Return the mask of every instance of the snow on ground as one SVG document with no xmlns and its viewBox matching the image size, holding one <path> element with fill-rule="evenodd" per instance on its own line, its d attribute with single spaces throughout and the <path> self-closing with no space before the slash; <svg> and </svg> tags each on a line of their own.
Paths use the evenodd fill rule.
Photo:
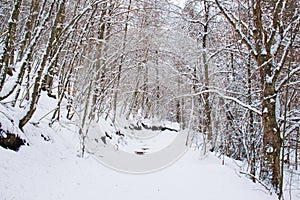
<svg viewBox="0 0 300 200">
<path fill-rule="evenodd" d="M 134 121 L 125 121 L 121 119 L 117 120 L 118 127 L 113 126 L 111 122 L 100 119 L 98 123 L 92 123 L 89 129 L 89 133 L 85 143 L 87 151 L 93 154 L 96 159 L 105 165 L 116 170 L 129 173 L 148 173 L 160 170 L 170 165 L 178 160 L 187 150 L 186 145 L 187 131 L 179 131 L 179 124 L 167 122 L 160 122 L 156 121 L 142 120 L 138 123 Z"/>
<path fill-rule="evenodd" d="M 230 162 L 226 165 L 222 166 L 221 161 L 212 154 L 203 159 L 199 159 L 199 152 L 190 150 L 176 162 L 172 165 L 156 172 L 136 175 L 128 173 L 122 173 L 111 169 L 101 164 L 92 154 L 88 154 L 83 158 L 78 157 L 80 148 L 78 135 L 75 126 L 60 124 L 54 124 L 53 128 L 48 127 L 46 123 L 42 122 L 37 128 L 29 124 L 25 130 L 31 146 L 23 146 L 18 153 L 0 148 L 0 199 L 7 200 L 54 200 L 100 199 L 111 200 L 123 199 L 138 200 L 182 199 L 229 200 L 254 200 L 268 200 L 277 199 L 265 191 L 258 185 L 253 183 L 249 180 L 239 176 L 233 169 L 234 165 Z M 39 136 L 42 134 L 47 136 L 46 140 Z"/>
<path fill-rule="evenodd" d="M 77 127 L 72 123 L 63 119 L 49 127 L 48 123 L 52 113 L 45 115 L 52 109 L 48 105 L 56 105 L 42 98 L 40 106 L 32 121 L 40 123 L 29 123 L 24 130 L 24 134 L 18 131 L 16 123 L 11 123 L 17 121 L 21 112 L 16 109 L 11 109 L 0 103 L 0 119 L 4 127 L 26 139 L 30 146 L 22 146 L 18 152 L 4 149 L 0 147 L 0 200 L 80 200 L 84 199 L 93 200 L 103 199 L 108 200 L 164 200 L 168 199 L 177 200 L 187 199 L 224 200 L 273 200 L 277 198 L 269 194 L 262 187 L 239 175 L 238 168 L 232 160 L 228 159 L 225 165 L 221 165 L 221 160 L 211 153 L 204 158 L 200 157 L 200 151 L 187 150 L 184 145 L 186 133 L 173 131 L 179 129 L 178 124 L 173 124 L 169 122 L 149 121 L 141 121 L 148 126 L 167 127 L 172 130 L 163 130 L 159 129 L 151 132 L 147 127 L 137 130 L 128 128 L 130 124 L 135 124 L 139 122 L 127 121 L 118 118 L 118 127 L 112 126 L 110 122 L 101 121 L 92 124 L 86 142 L 87 152 L 83 158 L 79 157 L 81 150 L 80 140 Z M 130 170 L 113 170 L 114 166 L 108 166 L 110 162 L 123 162 L 138 167 Z M 105 135 L 105 131 L 114 137 L 104 145 L 100 138 Z M 123 135 L 121 143 L 118 136 L 113 134 L 118 129 Z M 137 155 L 135 151 L 148 147 L 142 155 Z M 152 161 L 157 162 L 157 156 L 161 165 L 160 168 L 153 165 Z M 133 173 L 143 168 L 139 174 Z M 112 148 L 117 144 L 119 148 Z"/>
</svg>

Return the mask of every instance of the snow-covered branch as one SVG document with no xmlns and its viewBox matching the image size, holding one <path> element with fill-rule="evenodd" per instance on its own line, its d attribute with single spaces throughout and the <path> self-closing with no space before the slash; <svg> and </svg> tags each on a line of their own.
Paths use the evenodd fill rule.
<svg viewBox="0 0 300 200">
<path fill-rule="evenodd" d="M 298 72 L 300 71 L 300 65 L 294 69 L 290 72 L 289 73 L 287 76 L 282 79 L 276 88 L 276 91 L 279 91 L 290 78 Z"/>
<path fill-rule="evenodd" d="M 239 26 L 235 21 L 235 20 L 229 13 L 225 8 L 219 1 L 220 0 L 215 0 L 216 3 L 219 9 L 220 9 L 224 16 L 230 24 L 235 30 L 236 32 L 239 36 L 243 42 L 247 47 L 253 56 L 256 57 L 257 55 L 257 53 L 254 47 L 250 41 L 250 40 L 243 32 Z"/>
<path fill-rule="evenodd" d="M 224 99 L 233 101 L 241 106 L 250 110 L 258 114 L 258 115 L 262 115 L 261 111 L 258 110 L 250 105 L 249 105 L 234 97 L 228 96 L 224 94 L 218 90 L 214 89 L 210 89 L 206 90 L 192 94 L 180 96 L 176 98 L 179 98 L 189 96 L 197 96 L 207 93 L 212 93 L 216 94 L 222 98 Z"/>
<path fill-rule="evenodd" d="M 272 45 L 274 41 L 275 36 L 280 22 L 279 21 L 280 13 L 282 13 L 284 9 L 286 0 L 279 0 L 276 4 L 274 11 L 272 23 L 271 28 L 272 26 L 272 31 L 269 38 L 267 40 L 267 50 L 270 50 Z"/>
</svg>

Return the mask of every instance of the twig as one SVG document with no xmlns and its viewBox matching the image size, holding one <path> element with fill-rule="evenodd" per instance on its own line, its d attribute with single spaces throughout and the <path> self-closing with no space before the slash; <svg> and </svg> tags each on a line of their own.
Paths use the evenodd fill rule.
<svg viewBox="0 0 300 200">
<path fill-rule="evenodd" d="M 253 178 L 267 190 L 270 192 L 271 192 L 271 188 L 270 188 L 264 183 L 255 176 L 251 174 L 250 174 L 247 172 L 240 171 L 240 174 L 242 174 L 250 176 L 252 178 Z"/>
</svg>

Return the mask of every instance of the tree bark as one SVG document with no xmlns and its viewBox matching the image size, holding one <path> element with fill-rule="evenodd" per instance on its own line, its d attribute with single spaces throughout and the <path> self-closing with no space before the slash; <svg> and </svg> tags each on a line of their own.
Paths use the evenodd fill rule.
<svg viewBox="0 0 300 200">
<path fill-rule="evenodd" d="M 20 120 L 19 124 L 19 128 L 23 131 L 23 128 L 31 118 L 36 110 L 37 104 L 38 103 L 41 91 L 41 82 L 44 71 L 48 61 L 49 61 L 49 55 L 55 38 L 56 30 L 57 25 L 58 25 L 60 14 L 62 10 L 65 0 L 61 0 L 58 9 L 51 31 L 47 45 L 40 65 L 37 74 L 37 76 L 34 83 L 29 109 L 25 116 Z M 49 12 L 51 12 L 54 5 L 55 1 L 52 2 L 51 8 Z"/>
<path fill-rule="evenodd" d="M 21 61 L 22 57 L 23 58 L 26 45 L 30 42 L 32 36 L 32 32 L 34 28 L 34 25 L 38 15 L 38 12 L 40 0 L 31 0 L 31 4 L 30 11 L 28 18 L 25 24 L 24 35 L 22 40 L 20 44 L 20 50 L 18 56 L 18 61 Z"/>
<path fill-rule="evenodd" d="M 209 3 L 205 0 L 204 1 L 205 17 L 204 22 L 204 26 L 202 42 L 202 48 L 203 52 L 202 55 L 204 70 L 204 84 L 205 90 L 208 90 L 209 88 L 210 83 L 209 82 L 209 67 L 207 59 L 207 39 L 209 28 L 209 11 L 210 7 Z M 212 142 L 212 133 L 211 114 L 210 95 L 209 93 L 205 93 L 203 96 L 204 100 L 205 116 L 205 127 L 204 131 L 207 136 L 208 141 Z"/>
<path fill-rule="evenodd" d="M 57 50 L 61 44 L 60 38 L 63 27 L 63 25 L 65 18 L 65 3 L 63 0 L 60 4 L 60 5 L 57 16 L 55 20 L 56 20 L 54 24 L 55 26 L 53 28 L 54 35 L 54 39 L 55 43 L 52 46 L 50 54 L 50 57 L 54 57 L 55 53 L 56 55 Z M 52 89 L 54 81 L 53 80 L 55 75 L 57 75 L 57 73 L 54 68 L 58 61 L 58 56 L 54 63 L 50 65 L 47 73 L 44 78 L 42 82 L 42 89 L 46 91 L 47 91 L 48 96 L 51 97 L 56 98 L 56 96 L 52 94 Z"/>
<path fill-rule="evenodd" d="M 253 182 L 256 182 L 255 176 L 256 174 L 256 156 L 255 141 L 254 124 L 254 120 L 253 111 L 249 110 L 249 127 L 250 145 L 250 170 L 251 178 Z M 248 101 L 248 105 L 252 105 L 252 89 L 251 70 L 251 58 L 249 55 L 248 59 L 247 70 L 248 87 L 247 89 Z"/>
<path fill-rule="evenodd" d="M 113 105 L 113 118 L 112 122 L 115 123 L 117 111 L 117 105 L 118 95 L 119 91 L 118 90 L 120 82 L 122 70 L 123 64 L 125 60 L 125 49 L 127 40 L 128 24 L 129 19 L 129 15 L 131 8 L 131 4 L 132 4 L 131 0 L 129 0 L 128 6 L 127 9 L 126 21 L 124 29 L 124 33 L 122 46 L 122 50 L 121 54 L 122 54 L 120 59 L 120 63 L 118 66 L 117 78 L 115 86 L 114 94 Z"/>
<path fill-rule="evenodd" d="M 284 4 L 283 0 L 279 0 L 274 8 L 274 12 L 272 13 L 271 30 L 269 34 L 265 28 L 266 24 L 262 19 L 262 12 L 264 11 L 261 6 L 262 4 L 260 0 L 253 0 L 251 3 L 253 29 L 251 38 L 245 35 L 243 31 L 240 27 L 240 22 L 231 15 L 220 2 L 219 0 L 215 0 L 218 7 L 229 23 L 234 29 L 248 49 L 253 58 L 256 62 L 257 66 L 260 70 L 259 71 L 261 82 L 261 87 L 262 91 L 261 98 L 262 107 L 261 107 L 263 131 L 263 152 L 265 164 L 270 172 L 271 178 L 270 182 L 277 191 L 280 186 L 281 175 L 280 170 L 280 153 L 282 141 L 276 115 L 276 104 L 278 93 L 275 86 L 277 81 L 278 76 L 287 56 L 289 43 L 281 55 L 277 54 L 272 54 L 271 50 L 274 46 L 275 40 L 275 35 L 280 25 L 279 18 L 280 13 L 282 13 L 283 4 Z M 277 63 L 278 67 L 275 66 L 276 60 L 276 56 L 280 59 L 280 63 Z M 286 46 L 282 43 L 279 45 Z"/>
<path fill-rule="evenodd" d="M 14 64 L 14 59 L 16 32 L 16 27 L 20 11 L 21 3 L 22 5 L 22 0 L 15 0 L 14 2 L 14 6 L 13 10 L 11 14 L 11 17 L 8 24 L 8 30 L 5 41 L 4 45 L 3 54 L 0 58 L 0 91 L 2 91 L 6 78 L 7 74 L 9 75 L 13 75 L 12 68 L 12 66 L 9 66 Z"/>
</svg>

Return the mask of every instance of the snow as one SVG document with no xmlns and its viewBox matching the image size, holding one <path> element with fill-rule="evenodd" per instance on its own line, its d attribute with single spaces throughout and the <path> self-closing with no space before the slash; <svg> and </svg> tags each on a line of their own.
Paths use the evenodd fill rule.
<svg viewBox="0 0 300 200">
<path fill-rule="evenodd" d="M 260 199 L 264 200 L 275 199 L 275 197 L 268 194 L 258 185 L 238 176 L 230 167 L 221 165 L 219 160 L 211 153 L 204 160 L 199 160 L 199 153 L 195 151 L 190 151 L 175 164 L 163 170 L 154 173 L 135 175 L 118 172 L 99 164 L 91 154 L 85 158 L 80 158 L 75 155 L 72 148 L 56 144 L 62 142 L 63 138 L 55 137 L 55 143 L 50 143 L 41 141 L 37 144 L 28 147 L 24 147 L 17 153 L 7 150 L 0 149 L 0 171 L 1 173 L 0 192 L 2 199 L 27 199 L 31 200 L 40 199 L 104 199 L 108 200 L 113 199 L 129 199 L 136 200 L 141 199 L 145 200 L 150 199 L 194 199 L 198 197 L 205 199 L 225 199 L 238 200 L 242 199 L 247 200 Z M 68 135 L 71 140 L 74 136 Z"/>
<path fill-rule="evenodd" d="M 274 150 L 273 147 L 269 146 L 266 150 L 266 153 L 273 153 Z"/>
<path fill-rule="evenodd" d="M 163 200 L 167 199 L 178 200 L 186 199 L 227 200 L 273 200 L 277 197 L 271 194 L 260 185 L 252 182 L 246 177 L 240 175 L 241 168 L 232 160 L 227 157 L 223 166 L 222 161 L 214 153 L 208 153 L 203 157 L 202 152 L 186 148 L 185 144 L 188 131 L 179 131 L 179 124 L 160 120 L 150 120 L 128 121 L 119 117 L 115 126 L 109 120 L 99 119 L 98 123 L 94 122 L 90 126 L 88 136 L 85 142 L 86 148 L 85 156 L 81 158 L 81 139 L 78 133 L 78 127 L 74 123 L 63 118 L 49 128 L 48 123 L 52 116 L 52 112 L 55 107 L 55 100 L 42 93 L 38 109 L 30 123 L 24 127 L 24 133 L 20 132 L 17 126 L 17 120 L 22 113 L 19 108 L 12 108 L 0 103 L 0 118 L 4 128 L 18 134 L 28 142 L 30 146 L 22 146 L 18 152 L 4 149 L 0 147 L 0 199 L 7 200 L 13 199 L 18 200 L 76 200 L 87 199 L 92 200 L 97 199 L 114 200 L 119 199 L 142 200 Z M 129 128 L 130 124 L 136 124 L 143 123 L 148 126 L 139 130 Z M 106 146 L 100 139 L 106 132 L 112 136 L 111 140 L 107 139 Z M 150 126 L 171 128 L 166 130 L 161 129 L 151 130 Z M 119 136 L 113 133 L 118 130 L 125 136 Z M 138 155 L 136 151 L 141 151 L 145 147 L 144 154 Z M 118 148 L 113 147 L 118 144 Z"/>
<path fill-rule="evenodd" d="M 268 84 L 272 83 L 273 79 L 273 76 L 268 76 L 267 74 L 266 79 L 266 83 L 270 83 Z"/>
<path fill-rule="evenodd" d="M 182 8 L 184 8 L 186 2 L 184 1 L 186 0 L 171 0 L 171 2 L 178 6 Z"/>
<path fill-rule="evenodd" d="M 276 102 L 272 97 L 270 100 L 270 103 L 275 103 Z"/>
<path fill-rule="evenodd" d="M 145 170 L 138 174 L 131 171 L 123 173 L 118 170 L 114 170 L 101 160 L 101 154 L 105 152 L 105 148 L 110 153 L 102 156 L 105 157 L 113 152 L 127 155 L 137 160 L 127 160 L 127 163 L 136 164 L 138 159 L 146 159 L 151 164 L 150 156 L 167 158 L 163 151 L 169 146 L 176 143 L 178 137 L 185 137 L 184 133 L 172 131 L 162 131 L 158 134 L 145 140 L 145 138 L 125 138 L 129 144 L 135 140 L 143 140 L 148 146 L 151 151 L 144 155 L 137 155 L 132 152 L 141 146 L 121 147 L 118 151 L 102 145 L 102 151 L 96 150 L 86 153 L 84 157 L 80 157 L 80 140 L 77 127 L 68 121 L 63 120 L 49 128 L 46 120 L 41 120 L 37 127 L 30 124 L 25 127 L 25 134 L 30 146 L 22 146 L 18 153 L 0 148 L 0 193 L 1 199 L 30 200 L 52 200 L 103 199 L 107 200 L 124 199 L 138 200 L 167 199 L 194 199 L 198 198 L 210 200 L 221 199 L 242 200 L 273 200 L 277 198 L 269 194 L 258 184 L 253 183 L 248 179 L 239 175 L 239 167 L 230 159 L 226 160 L 225 165 L 221 165 L 221 160 L 212 153 L 208 153 L 204 158 L 200 156 L 200 152 L 184 148 L 180 150 L 178 156 L 173 157 L 169 163 L 162 163 L 161 168 L 153 168 L 156 170 Z M 93 124 L 105 130 L 114 130 L 110 124 L 102 122 Z M 12 118 L 14 113 L 1 106 L 1 110 L 9 113 L 5 116 L 1 115 L 1 121 L 8 116 Z M 155 122 L 156 125 L 165 125 L 174 128 L 178 128 L 178 124 L 172 124 Z M 40 106 L 47 107 L 47 102 L 42 95 Z M 39 110 L 36 120 L 40 118 L 47 109 Z M 165 142 L 152 143 L 159 138 Z M 93 141 L 93 134 L 89 133 L 90 141 Z M 93 133 L 95 135 L 101 136 L 101 132 Z M 111 139 L 111 145 L 118 140 Z M 121 156 L 120 159 L 130 158 Z M 126 121 L 119 121 L 120 125 Z M 89 141 L 87 141 L 87 147 L 93 147 L 88 145 Z M 8 128 L 10 122 L 6 122 Z M 47 138 L 47 142 L 41 135 Z M 163 148 L 157 148 L 162 144 Z M 96 129 L 90 128 L 92 132 Z M 120 131 L 125 132 L 125 128 Z"/>
</svg>

